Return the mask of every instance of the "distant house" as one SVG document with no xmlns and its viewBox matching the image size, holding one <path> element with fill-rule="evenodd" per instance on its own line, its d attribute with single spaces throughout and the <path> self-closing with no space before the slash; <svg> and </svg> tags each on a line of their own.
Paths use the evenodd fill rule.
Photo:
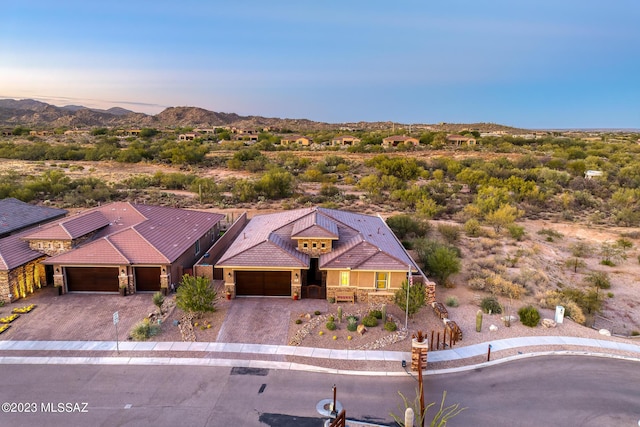
<svg viewBox="0 0 640 427">
<path fill-rule="evenodd" d="M 280 143 L 281 145 L 286 146 L 292 144 L 297 144 L 303 146 L 308 146 L 312 144 L 313 143 L 313 139 L 305 136 L 297 135 L 291 135 L 283 137 L 282 136 Z"/>
<path fill-rule="evenodd" d="M 51 132 L 49 131 L 41 130 L 37 131 L 33 130 L 29 132 L 30 136 L 47 136 L 51 134 Z"/>
<path fill-rule="evenodd" d="M 197 138 L 201 138 L 201 134 L 197 132 L 186 132 L 188 133 L 179 134 L 178 139 L 181 141 L 191 141 Z"/>
<path fill-rule="evenodd" d="M 414 146 L 419 146 L 419 140 L 415 138 L 407 136 L 395 135 L 396 136 L 391 136 L 384 138 L 382 142 L 382 146 L 386 148 L 392 147 L 396 147 L 401 144 L 411 144 Z"/>
<path fill-rule="evenodd" d="M 331 146 L 350 146 L 359 144 L 361 141 L 361 139 L 354 136 L 347 135 L 343 135 L 341 136 L 337 136 L 331 140 Z"/>
<path fill-rule="evenodd" d="M 313 298 L 336 298 L 342 296 L 350 296 L 361 302 L 378 303 L 391 301 L 396 290 L 400 288 L 409 273 L 419 281 L 428 282 L 412 259 L 381 217 L 315 207 L 255 216 L 248 223 L 217 262 L 215 267 L 222 270 L 226 289 L 233 295 L 299 296 Z M 434 290 L 428 292 L 430 298 L 434 298 Z"/>
<path fill-rule="evenodd" d="M 585 171 L 585 177 L 586 179 L 590 179 L 598 177 L 602 177 L 604 175 L 602 171 L 594 170 L 589 170 Z"/>
<path fill-rule="evenodd" d="M 454 134 L 450 134 L 452 135 L 447 135 L 446 139 L 450 143 L 456 146 L 467 145 L 467 146 L 471 146 L 476 144 L 476 139 L 472 137 L 462 135 Z"/>
</svg>

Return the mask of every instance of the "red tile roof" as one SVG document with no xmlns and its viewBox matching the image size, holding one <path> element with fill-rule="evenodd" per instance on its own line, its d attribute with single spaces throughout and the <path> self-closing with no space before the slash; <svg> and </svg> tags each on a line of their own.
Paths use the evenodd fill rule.
<svg viewBox="0 0 640 427">
<path fill-rule="evenodd" d="M 13 269 L 34 260 L 44 256 L 42 253 L 30 249 L 28 243 L 22 240 L 23 235 L 28 232 L 23 232 L 0 239 L 0 271 L 5 271 Z"/>
<path fill-rule="evenodd" d="M 110 222 L 102 212 L 98 211 L 92 211 L 86 213 L 63 219 L 54 224 L 43 227 L 26 235 L 25 238 L 29 240 L 72 240 L 86 235 L 110 224 Z"/>
<path fill-rule="evenodd" d="M 50 258 L 44 263 L 51 264 L 99 264 L 103 265 L 126 264 L 157 264 L 172 263 L 226 216 L 221 214 L 157 206 L 132 204 L 127 202 L 118 202 L 96 208 L 78 215 L 94 219 L 97 224 L 102 224 L 100 214 L 109 220 L 108 224 L 95 235 L 92 241 L 61 255 Z M 90 229 L 91 225 L 86 225 L 84 229 Z"/>
<path fill-rule="evenodd" d="M 338 239 L 338 228 L 335 222 L 317 212 L 314 212 L 301 218 L 294 223 L 291 233 L 291 238 L 321 238 Z"/>
</svg>

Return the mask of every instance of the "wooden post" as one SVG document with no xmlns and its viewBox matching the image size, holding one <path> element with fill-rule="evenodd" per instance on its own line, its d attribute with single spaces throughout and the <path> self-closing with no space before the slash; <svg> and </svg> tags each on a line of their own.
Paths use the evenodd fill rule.
<svg viewBox="0 0 640 427">
<path fill-rule="evenodd" d="M 425 403 L 424 400 L 424 385 L 422 371 L 423 367 L 422 366 L 422 358 L 419 358 L 418 365 L 418 377 L 420 397 L 420 405 L 421 423 L 421 427 L 424 427 Z"/>
<path fill-rule="evenodd" d="M 492 347 L 490 343 L 488 346 L 487 358 L 487 362 L 491 361 L 490 360 L 491 349 Z"/>
<path fill-rule="evenodd" d="M 439 350 L 440 338 L 440 332 L 437 333 L 436 350 Z"/>
<path fill-rule="evenodd" d="M 433 350 L 434 334 L 434 330 L 431 331 L 430 349 L 432 352 Z"/>
</svg>

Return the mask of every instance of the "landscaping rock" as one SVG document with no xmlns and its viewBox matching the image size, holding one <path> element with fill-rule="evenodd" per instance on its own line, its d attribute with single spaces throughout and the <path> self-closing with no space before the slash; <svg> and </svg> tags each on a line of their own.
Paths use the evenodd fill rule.
<svg viewBox="0 0 640 427">
<path fill-rule="evenodd" d="M 599 332 L 602 335 L 607 336 L 611 336 L 611 332 L 609 330 L 605 329 L 600 329 Z"/>
<path fill-rule="evenodd" d="M 367 330 L 367 328 L 362 324 L 361 324 L 357 326 L 357 333 L 361 335 L 363 335 Z"/>
<path fill-rule="evenodd" d="M 497 331 L 498 329 L 498 327 L 497 326 L 492 324 L 491 326 L 490 324 L 489 330 L 492 331 Z"/>
<path fill-rule="evenodd" d="M 557 325 L 555 321 L 551 319 L 546 318 L 542 320 L 542 326 L 546 328 L 555 328 Z"/>
</svg>

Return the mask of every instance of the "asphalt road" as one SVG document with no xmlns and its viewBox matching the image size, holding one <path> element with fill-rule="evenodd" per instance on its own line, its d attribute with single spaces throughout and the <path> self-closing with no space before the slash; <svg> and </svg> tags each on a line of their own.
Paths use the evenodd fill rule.
<svg viewBox="0 0 640 427">
<path fill-rule="evenodd" d="M 401 413 L 399 390 L 407 397 L 414 397 L 416 382 L 411 376 L 379 378 L 287 371 L 178 366 L 42 365 L 2 365 L 0 426 L 224 426 L 321 427 L 322 418 L 315 409 L 319 401 L 331 397 L 331 387 L 336 383 L 338 399 L 346 409 L 348 418 L 381 423 L 391 423 L 390 412 Z M 440 401 L 443 390 L 447 390 L 447 403 L 459 403 L 468 408 L 450 422 L 448 426 L 637 426 L 640 419 L 640 363 L 621 360 L 563 356 L 547 358 L 533 358 L 468 372 L 444 375 L 425 376 L 427 401 Z"/>
</svg>

